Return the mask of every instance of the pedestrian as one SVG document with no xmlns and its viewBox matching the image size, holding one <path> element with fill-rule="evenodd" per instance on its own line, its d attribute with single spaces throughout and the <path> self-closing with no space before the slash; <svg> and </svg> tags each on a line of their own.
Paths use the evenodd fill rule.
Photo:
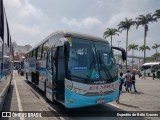
<svg viewBox="0 0 160 120">
<path fill-rule="evenodd" d="M 141 76 L 141 72 L 139 70 L 138 73 L 137 73 L 140 79 Z"/>
<path fill-rule="evenodd" d="M 153 73 L 153 80 L 154 80 L 156 76 L 154 71 Z"/>
<path fill-rule="evenodd" d="M 132 86 L 133 84 L 134 90 L 136 93 L 137 91 L 135 85 L 135 79 L 136 81 L 135 76 L 135 72 L 133 72 L 131 80 L 130 89 L 131 92 Z"/>
<path fill-rule="evenodd" d="M 142 79 L 145 79 L 146 75 L 146 71 L 144 69 Z"/>
<path fill-rule="evenodd" d="M 118 78 L 120 84 L 119 85 L 119 94 L 117 100 L 116 101 L 118 105 L 119 103 L 120 95 L 122 91 L 122 88 L 124 81 L 123 73 L 121 72 L 119 77 Z"/>
<path fill-rule="evenodd" d="M 131 75 L 129 70 L 127 70 L 127 73 L 125 75 L 125 80 L 126 84 L 125 82 L 126 86 L 126 91 L 129 92 L 129 90 L 131 79 Z"/>
</svg>

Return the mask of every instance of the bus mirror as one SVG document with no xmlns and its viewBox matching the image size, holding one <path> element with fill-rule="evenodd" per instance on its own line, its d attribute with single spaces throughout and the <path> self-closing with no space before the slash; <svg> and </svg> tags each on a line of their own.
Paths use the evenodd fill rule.
<svg viewBox="0 0 160 120">
<path fill-rule="evenodd" d="M 70 47 L 70 45 L 68 41 L 65 41 L 64 44 L 64 55 L 67 57 L 69 57 Z"/>
<path fill-rule="evenodd" d="M 124 49 L 120 47 L 116 47 L 112 46 L 112 49 L 115 49 L 121 51 L 122 55 L 123 62 L 124 61 L 127 59 L 126 56 L 127 58 L 125 50 Z"/>
</svg>

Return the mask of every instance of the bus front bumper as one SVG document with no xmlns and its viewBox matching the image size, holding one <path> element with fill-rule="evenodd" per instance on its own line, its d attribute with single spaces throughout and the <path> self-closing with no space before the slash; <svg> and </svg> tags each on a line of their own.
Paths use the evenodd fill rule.
<svg viewBox="0 0 160 120">
<path fill-rule="evenodd" d="M 94 105 L 103 104 L 109 102 L 111 102 L 117 99 L 119 92 L 119 90 L 118 89 L 113 92 L 109 94 L 98 96 L 85 96 L 80 94 L 74 93 L 76 92 L 70 91 L 71 90 L 65 88 L 65 107 L 68 108 L 75 108 L 79 107 L 90 106 Z"/>
</svg>

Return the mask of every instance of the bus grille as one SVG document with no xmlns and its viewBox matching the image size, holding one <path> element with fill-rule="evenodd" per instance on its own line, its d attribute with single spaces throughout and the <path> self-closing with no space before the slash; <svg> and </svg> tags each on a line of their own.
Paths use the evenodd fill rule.
<svg viewBox="0 0 160 120">
<path fill-rule="evenodd" d="M 85 94 L 83 95 L 88 96 L 101 96 L 109 94 L 114 92 L 114 90 L 110 90 L 112 91 L 106 91 L 102 92 L 104 91 L 98 92 L 88 92 Z"/>
</svg>

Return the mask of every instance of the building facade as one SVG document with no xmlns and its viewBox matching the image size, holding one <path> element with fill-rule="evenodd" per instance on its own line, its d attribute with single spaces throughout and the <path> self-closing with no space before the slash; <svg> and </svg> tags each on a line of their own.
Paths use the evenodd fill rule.
<svg viewBox="0 0 160 120">
<path fill-rule="evenodd" d="M 31 49 L 33 47 L 30 45 L 25 45 L 23 46 L 19 45 L 18 46 L 16 42 L 11 43 L 13 44 L 14 56 L 14 61 L 20 61 L 21 59 L 25 57 L 25 53 Z"/>
</svg>

